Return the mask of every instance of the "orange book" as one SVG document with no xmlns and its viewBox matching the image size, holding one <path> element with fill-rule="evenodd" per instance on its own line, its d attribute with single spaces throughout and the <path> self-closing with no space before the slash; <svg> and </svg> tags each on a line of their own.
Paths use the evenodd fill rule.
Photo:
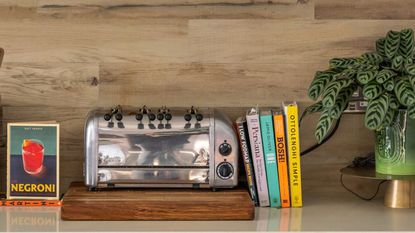
<svg viewBox="0 0 415 233">
<path fill-rule="evenodd" d="M 284 117 L 281 111 L 275 111 L 273 118 L 274 122 L 274 129 L 276 145 L 278 172 L 280 189 L 281 203 L 281 207 L 285 208 L 290 207 L 290 203 L 289 180 L 288 175 L 287 158 L 286 145 Z"/>
</svg>

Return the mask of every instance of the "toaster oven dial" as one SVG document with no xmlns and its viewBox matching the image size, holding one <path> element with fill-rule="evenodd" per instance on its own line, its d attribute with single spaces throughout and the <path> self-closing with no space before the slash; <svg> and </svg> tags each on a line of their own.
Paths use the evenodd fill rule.
<svg viewBox="0 0 415 233">
<path fill-rule="evenodd" d="M 172 119 L 172 114 L 168 113 L 165 114 L 165 118 L 168 122 L 169 121 Z"/>
<path fill-rule="evenodd" d="M 157 119 L 160 121 L 162 121 L 164 118 L 164 114 L 162 113 L 158 113 L 157 115 Z"/>
<path fill-rule="evenodd" d="M 185 114 L 184 117 L 185 121 L 191 121 L 192 117 L 192 115 L 190 114 Z"/>
<path fill-rule="evenodd" d="M 110 121 L 112 117 L 110 114 L 105 114 L 104 117 L 105 122 L 106 121 Z"/>
<path fill-rule="evenodd" d="M 136 114 L 135 118 L 137 119 L 135 120 L 141 121 L 143 118 L 143 114 L 139 113 L 137 114 Z"/>
<path fill-rule="evenodd" d="M 154 121 L 156 119 L 156 115 L 154 113 L 150 113 L 149 112 L 148 117 L 150 121 Z"/>
<path fill-rule="evenodd" d="M 115 119 L 119 121 L 121 121 L 123 117 L 124 116 L 120 113 L 118 113 L 115 115 Z"/>
<path fill-rule="evenodd" d="M 217 173 L 220 178 L 224 180 L 226 180 L 232 177 L 234 172 L 233 167 L 230 163 L 226 162 L 223 162 L 219 164 L 217 168 Z"/>
<path fill-rule="evenodd" d="M 198 121 L 202 121 L 203 119 L 203 115 L 201 114 L 196 114 L 196 120 Z"/>
<path fill-rule="evenodd" d="M 229 145 L 226 141 L 220 145 L 219 148 L 219 153 L 223 156 L 229 156 L 227 155 L 231 154 L 232 150 L 232 148 L 230 144 Z"/>
</svg>

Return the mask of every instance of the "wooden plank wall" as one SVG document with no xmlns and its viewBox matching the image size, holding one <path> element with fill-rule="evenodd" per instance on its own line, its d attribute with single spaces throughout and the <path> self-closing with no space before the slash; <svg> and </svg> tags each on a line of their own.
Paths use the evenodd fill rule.
<svg viewBox="0 0 415 233">
<path fill-rule="evenodd" d="M 83 124 L 86 113 L 96 107 L 106 107 L 116 104 L 162 106 L 200 106 L 221 107 L 234 118 L 243 113 L 247 106 L 277 106 L 281 100 L 298 100 L 303 106 L 310 102 L 305 93 L 315 71 L 326 68 L 328 59 L 335 56 L 354 56 L 373 49 L 374 40 L 392 29 L 398 30 L 405 27 L 415 27 L 415 0 L 377 0 L 371 1 L 355 0 L 116 0 L 4 0 L 0 2 L 0 45 L 5 51 L 4 64 L 0 71 L 0 90 L 3 108 L 3 123 L 14 121 L 56 120 L 62 124 L 61 146 L 62 186 L 65 190 L 70 181 L 82 179 Z M 303 159 L 305 190 L 315 185 L 338 184 L 338 169 L 348 163 L 355 156 L 373 150 L 372 133 L 365 129 L 360 115 L 349 115 L 344 117 L 339 131 L 330 142 Z M 301 131 L 303 148 L 314 143 L 313 132 L 315 117 L 306 120 Z M 3 142 L 0 170 L 3 178 L 5 163 L 5 147 Z"/>
</svg>

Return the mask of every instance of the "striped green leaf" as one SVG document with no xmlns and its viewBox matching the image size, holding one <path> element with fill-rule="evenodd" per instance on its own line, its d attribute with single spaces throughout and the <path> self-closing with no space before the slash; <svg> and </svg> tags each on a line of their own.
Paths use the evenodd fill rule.
<svg viewBox="0 0 415 233">
<path fill-rule="evenodd" d="M 397 115 L 398 111 L 393 109 L 389 108 L 387 111 L 383 121 L 381 125 L 378 129 L 379 130 L 383 128 L 391 125 L 394 121 Z"/>
<path fill-rule="evenodd" d="M 370 99 L 374 99 L 381 95 L 383 91 L 384 90 L 382 85 L 374 81 L 371 82 L 367 84 L 363 87 L 363 96 L 370 100 Z"/>
<path fill-rule="evenodd" d="M 378 97 L 378 98 L 370 100 L 367 107 L 365 115 L 365 123 L 366 127 L 372 130 L 374 130 L 378 128 L 381 124 L 382 123 L 388 109 L 389 103 L 389 95 L 385 93 Z"/>
<path fill-rule="evenodd" d="M 415 90 L 415 76 L 409 76 L 407 77 L 409 82 L 410 83 L 413 90 Z"/>
<path fill-rule="evenodd" d="M 407 67 L 413 65 L 413 59 L 410 57 L 406 57 L 408 58 L 404 58 L 404 62 L 403 67 L 406 72 Z"/>
<path fill-rule="evenodd" d="M 364 59 L 363 61 L 357 62 L 349 67 L 349 69 L 353 69 L 359 71 L 376 70 L 378 70 L 380 66 L 369 63 L 366 63 Z"/>
<path fill-rule="evenodd" d="M 385 90 L 389 91 L 393 91 L 394 89 L 395 84 L 394 79 L 389 79 L 382 84 L 382 85 Z"/>
<path fill-rule="evenodd" d="M 304 116 L 310 114 L 318 112 L 321 112 L 322 111 L 324 107 L 322 103 L 322 101 L 319 101 L 307 107 L 304 111 Z"/>
<path fill-rule="evenodd" d="M 395 95 L 390 95 L 389 104 L 389 108 L 392 109 L 396 110 L 400 108 L 400 104 Z"/>
<path fill-rule="evenodd" d="M 407 110 L 409 112 L 407 112 L 409 117 L 412 119 L 415 119 L 415 105 L 411 105 L 413 106 L 409 106 Z"/>
<path fill-rule="evenodd" d="M 404 29 L 400 31 L 400 39 L 399 54 L 406 58 L 412 58 L 414 54 L 414 33 L 412 29 L 408 28 L 409 29 Z"/>
<path fill-rule="evenodd" d="M 381 84 L 388 80 L 389 79 L 395 76 L 397 74 L 394 71 L 386 69 L 382 69 L 384 70 L 379 71 L 376 77 L 376 81 Z"/>
<path fill-rule="evenodd" d="M 415 119 L 415 105 L 411 105 L 413 106 L 409 106 L 408 109 L 408 114 L 409 118 L 414 119 Z"/>
<path fill-rule="evenodd" d="M 391 64 L 391 68 L 396 71 L 401 71 L 403 68 L 404 58 L 400 55 L 395 56 L 392 60 Z"/>
<path fill-rule="evenodd" d="M 333 68 L 341 69 L 345 69 L 349 68 L 349 66 L 355 65 L 357 63 L 357 59 L 355 58 L 334 58 L 329 61 L 329 64 L 332 69 Z"/>
<path fill-rule="evenodd" d="M 401 78 L 397 78 L 396 81 L 394 91 L 397 98 L 400 104 L 406 106 L 410 106 L 414 104 L 415 102 L 415 95 L 411 85 L 408 79 L 409 78 L 399 77 Z"/>
<path fill-rule="evenodd" d="M 357 73 L 357 80 L 362 84 L 366 84 L 373 80 L 374 80 L 378 73 L 378 71 L 374 70 L 369 70 L 367 71 L 361 71 Z"/>
<path fill-rule="evenodd" d="M 329 70 L 327 71 L 320 71 L 316 72 L 315 76 L 309 87 L 308 92 L 308 96 L 313 100 L 317 100 L 318 98 L 322 93 L 326 87 L 328 83 L 334 79 L 333 75 L 334 77 L 335 72 Z"/>
<path fill-rule="evenodd" d="M 335 80 L 330 83 L 327 87 L 323 94 L 322 101 L 324 106 L 327 107 L 331 107 L 333 106 L 340 91 L 344 88 L 348 86 L 353 83 L 353 80 L 351 79 L 343 79 L 339 80 Z"/>
<path fill-rule="evenodd" d="M 337 79 L 349 79 L 354 78 L 357 72 L 355 69 L 346 69 L 341 72 L 333 76 Z"/>
<path fill-rule="evenodd" d="M 354 84 L 349 85 L 351 86 L 342 89 L 339 94 L 337 98 L 334 106 L 330 109 L 330 113 L 329 113 L 331 118 L 338 119 L 341 115 L 343 111 L 347 108 L 349 101 L 354 92 L 356 91 L 358 86 Z"/>
<path fill-rule="evenodd" d="M 317 124 L 315 132 L 315 136 L 319 144 L 320 143 L 321 143 L 328 134 L 333 124 L 333 118 L 331 118 L 329 112 L 330 112 L 329 109 L 325 109 L 321 114 Z"/>
<path fill-rule="evenodd" d="M 397 55 L 400 43 L 400 32 L 394 31 L 389 31 L 386 36 L 385 47 L 385 54 L 387 58 L 391 60 Z"/>
<path fill-rule="evenodd" d="M 364 53 L 361 57 L 370 64 L 377 65 L 381 63 L 384 59 L 378 52 L 367 52 L 369 53 Z"/>
<path fill-rule="evenodd" d="M 406 68 L 406 72 L 410 75 L 414 75 L 415 77 L 415 64 L 411 64 L 413 65 L 408 65 Z"/>
<path fill-rule="evenodd" d="M 381 38 L 376 41 L 376 50 L 380 56 L 381 55 L 384 58 L 386 58 L 385 48 L 385 44 L 386 40 L 385 38 Z"/>
</svg>

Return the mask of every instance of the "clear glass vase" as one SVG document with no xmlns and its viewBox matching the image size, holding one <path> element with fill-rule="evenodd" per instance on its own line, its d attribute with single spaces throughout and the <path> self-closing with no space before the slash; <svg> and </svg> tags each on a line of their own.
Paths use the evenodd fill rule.
<svg viewBox="0 0 415 233">
<path fill-rule="evenodd" d="M 398 116 L 392 125 L 379 131 L 376 131 L 375 154 L 376 172 L 384 174 L 395 175 L 415 175 L 415 120 L 409 118 L 406 110 L 399 110 Z"/>
</svg>

